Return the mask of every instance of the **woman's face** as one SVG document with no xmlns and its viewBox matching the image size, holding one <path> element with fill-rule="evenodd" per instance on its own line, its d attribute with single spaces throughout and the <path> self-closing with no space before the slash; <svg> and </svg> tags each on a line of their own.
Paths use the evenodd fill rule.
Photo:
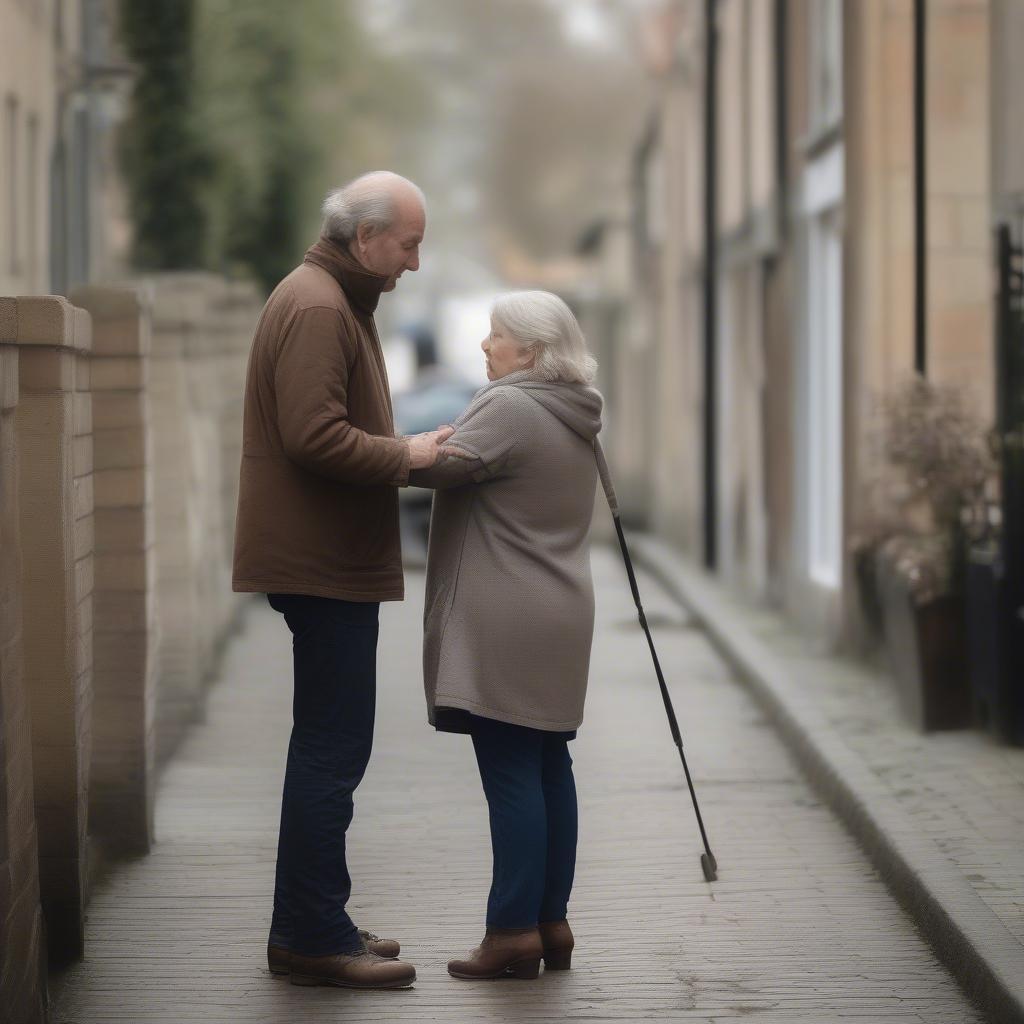
<svg viewBox="0 0 1024 1024">
<path fill-rule="evenodd" d="M 525 348 L 492 318 L 490 334 L 482 341 L 481 347 L 486 357 L 487 378 L 492 381 L 514 372 L 530 368 L 534 365 L 535 353 Z"/>
</svg>

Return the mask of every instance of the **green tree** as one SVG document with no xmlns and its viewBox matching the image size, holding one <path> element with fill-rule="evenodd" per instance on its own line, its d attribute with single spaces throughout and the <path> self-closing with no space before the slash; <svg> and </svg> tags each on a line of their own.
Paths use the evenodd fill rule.
<svg viewBox="0 0 1024 1024">
<path fill-rule="evenodd" d="M 199 64 L 204 133 L 215 147 L 217 168 L 210 197 L 214 265 L 222 270 L 252 272 L 268 291 L 299 261 L 306 246 L 316 237 L 319 221 L 319 202 L 328 187 L 380 162 L 372 125 L 398 132 L 401 118 L 394 115 L 394 99 L 415 94 L 408 73 L 377 55 L 346 0 L 291 0 L 286 8 L 274 0 L 201 0 Z"/>
<path fill-rule="evenodd" d="M 138 67 L 130 113 L 120 136 L 122 165 L 128 190 L 130 214 L 134 225 L 133 260 L 138 267 L 154 269 L 192 268 L 204 265 L 207 259 L 208 222 L 204 192 L 213 170 L 213 160 L 197 126 L 193 43 L 195 10 L 191 0 L 121 0 L 120 21 L 123 44 L 130 60 Z"/>
<path fill-rule="evenodd" d="M 268 291 L 297 263 L 319 228 L 319 200 L 328 187 L 378 165 L 403 169 L 403 144 L 427 107 L 422 84 L 398 59 L 382 56 L 345 0 L 196 0 L 121 0 L 125 47 L 139 69 L 131 115 L 124 129 L 122 149 L 135 229 L 135 263 L 142 268 L 206 267 L 230 274 L 253 275 Z"/>
</svg>

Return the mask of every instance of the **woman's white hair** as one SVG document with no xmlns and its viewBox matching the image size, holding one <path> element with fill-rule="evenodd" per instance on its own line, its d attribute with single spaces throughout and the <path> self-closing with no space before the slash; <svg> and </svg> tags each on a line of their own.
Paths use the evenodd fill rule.
<svg viewBox="0 0 1024 1024">
<path fill-rule="evenodd" d="M 412 191 L 425 209 L 425 198 L 419 187 L 404 177 L 388 171 L 374 171 L 363 175 L 328 193 L 322 205 L 323 218 L 321 232 L 327 238 L 343 246 L 348 246 L 355 238 L 360 224 L 369 224 L 372 235 L 387 230 L 393 222 L 395 192 L 404 187 Z"/>
<path fill-rule="evenodd" d="M 492 318 L 524 347 L 536 352 L 534 371 L 541 379 L 556 382 L 589 384 L 593 382 L 598 364 L 588 351 L 583 333 L 569 306 L 558 296 L 546 291 L 533 290 L 507 293 L 498 297 L 492 307 Z"/>
</svg>

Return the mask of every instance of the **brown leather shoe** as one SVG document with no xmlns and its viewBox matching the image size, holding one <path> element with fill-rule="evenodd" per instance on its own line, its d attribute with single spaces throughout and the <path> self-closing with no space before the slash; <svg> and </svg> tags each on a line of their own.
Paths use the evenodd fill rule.
<svg viewBox="0 0 1024 1024">
<path fill-rule="evenodd" d="M 321 957 L 309 957 L 294 953 L 290 954 L 290 980 L 293 985 L 304 986 L 333 986 L 364 989 L 393 989 L 410 987 L 416 979 L 416 972 L 413 966 L 395 959 L 383 958 L 368 950 L 353 954 L 339 954 Z"/>
<path fill-rule="evenodd" d="M 538 928 L 501 929 L 488 927 L 480 946 L 474 949 L 465 960 L 453 960 L 448 963 L 448 973 L 454 977 L 470 980 L 509 977 L 530 980 L 537 979 L 543 948 Z"/>
<path fill-rule="evenodd" d="M 381 938 L 360 928 L 359 936 L 369 950 L 381 957 L 389 959 L 396 959 L 400 953 L 400 945 L 398 941 L 393 939 Z M 267 952 L 268 968 L 272 974 L 282 976 L 289 973 L 291 953 L 284 947 L 268 944 Z"/>
<path fill-rule="evenodd" d="M 574 947 L 574 936 L 566 920 L 541 923 L 538 926 L 543 946 L 543 957 L 546 970 L 569 970 L 571 965 L 571 958 Z"/>
<path fill-rule="evenodd" d="M 285 947 L 268 944 L 267 953 L 268 968 L 272 974 L 280 976 L 286 975 L 290 972 L 291 954 Z"/>
<path fill-rule="evenodd" d="M 394 939 L 382 938 L 363 929 L 359 929 L 359 936 L 370 951 L 381 957 L 391 959 L 397 958 L 400 953 L 400 943 Z"/>
</svg>

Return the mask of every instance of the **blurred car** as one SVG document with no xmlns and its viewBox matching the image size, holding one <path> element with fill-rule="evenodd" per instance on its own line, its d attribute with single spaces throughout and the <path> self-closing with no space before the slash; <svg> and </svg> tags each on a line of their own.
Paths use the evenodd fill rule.
<svg viewBox="0 0 1024 1024">
<path fill-rule="evenodd" d="M 447 368 L 437 366 L 422 370 L 413 387 L 393 395 L 393 407 L 396 430 L 404 435 L 427 432 L 454 421 L 467 407 L 478 389 L 478 385 Z M 424 488 L 406 487 L 399 490 L 400 507 L 403 520 L 403 532 L 409 533 L 425 542 L 428 530 L 432 491 Z"/>
</svg>

